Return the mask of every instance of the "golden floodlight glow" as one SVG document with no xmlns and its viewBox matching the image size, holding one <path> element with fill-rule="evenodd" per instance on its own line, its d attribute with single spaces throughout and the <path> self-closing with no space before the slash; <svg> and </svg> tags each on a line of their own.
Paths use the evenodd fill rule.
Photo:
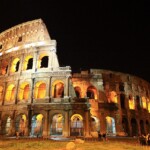
<svg viewBox="0 0 150 150">
<path fill-rule="evenodd" d="M 117 97 L 117 93 L 115 91 L 111 91 L 109 94 L 109 99 L 108 97 L 109 102 L 117 103 L 118 102 Z"/>
<path fill-rule="evenodd" d="M 25 82 L 21 84 L 19 88 L 18 97 L 19 100 L 24 100 L 22 99 L 27 100 L 29 96 L 29 83 L 27 82 Z"/>
<path fill-rule="evenodd" d="M 45 85 L 44 81 L 40 81 L 36 83 L 34 93 L 34 97 L 35 99 L 40 98 L 45 98 L 46 94 L 46 83 Z"/>
<path fill-rule="evenodd" d="M 106 118 L 108 124 L 111 125 L 112 123 L 112 118 L 108 116 Z"/>
<path fill-rule="evenodd" d="M 75 114 L 71 117 L 71 121 L 73 121 L 75 118 L 79 118 L 80 122 L 81 120 L 82 122 L 83 118 L 80 114 Z"/>
<path fill-rule="evenodd" d="M 13 84 L 11 84 L 7 87 L 6 92 L 5 99 L 6 101 L 10 101 L 14 100 L 15 96 L 15 85 Z"/>
<path fill-rule="evenodd" d="M 38 114 L 36 117 L 37 121 L 42 121 L 43 117 L 43 115 L 42 114 Z"/>
<path fill-rule="evenodd" d="M 11 70 L 10 68 L 11 73 L 17 72 L 16 71 L 16 67 L 17 63 L 21 60 L 19 58 L 15 58 L 12 63 L 11 66 Z"/>
<path fill-rule="evenodd" d="M 135 105 L 134 98 L 130 99 L 129 100 L 129 109 L 135 110 L 133 109 L 135 109 Z"/>
<path fill-rule="evenodd" d="M 0 102 L 2 100 L 3 88 L 4 87 L 0 86 Z"/>
<path fill-rule="evenodd" d="M 146 99 L 143 95 L 142 100 L 142 105 L 145 110 L 147 108 Z"/>
<path fill-rule="evenodd" d="M 33 56 L 29 55 L 30 56 L 26 56 L 23 64 L 23 70 L 27 70 L 27 67 L 29 59 L 33 58 Z"/>
</svg>

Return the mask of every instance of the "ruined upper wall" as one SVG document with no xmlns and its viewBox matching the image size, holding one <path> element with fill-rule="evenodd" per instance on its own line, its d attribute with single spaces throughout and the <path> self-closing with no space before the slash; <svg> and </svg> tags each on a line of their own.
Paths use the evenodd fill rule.
<svg viewBox="0 0 150 150">
<path fill-rule="evenodd" d="M 51 40 L 51 39 L 48 32 L 46 27 L 44 23 L 41 19 L 36 19 L 38 20 L 29 21 L 15 26 L 7 30 L 6 30 L 0 34 L 0 55 L 2 55 L 6 53 L 6 51 L 14 47 L 23 48 L 27 48 L 25 47 L 17 47 L 26 44 L 34 43 L 36 44 L 38 42 L 43 42 L 44 40 L 45 44 L 47 44 L 51 43 L 52 45 L 56 45 L 56 44 L 55 40 Z"/>
</svg>

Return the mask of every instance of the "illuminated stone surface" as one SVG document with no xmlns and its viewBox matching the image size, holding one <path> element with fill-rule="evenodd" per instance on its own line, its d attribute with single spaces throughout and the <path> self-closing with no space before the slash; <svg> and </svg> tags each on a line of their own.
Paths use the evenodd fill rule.
<svg viewBox="0 0 150 150">
<path fill-rule="evenodd" d="M 150 84 L 146 81 L 140 78 L 127 74 L 106 70 L 96 69 L 92 69 L 89 71 L 81 71 L 81 73 L 77 73 L 71 74 L 71 68 L 68 66 L 64 67 L 60 67 L 58 61 L 56 51 L 56 41 L 51 39 L 45 25 L 41 19 L 37 19 L 13 27 L 5 31 L 0 34 L 0 115 L 0 134 L 4 136 L 15 136 L 19 131 L 20 135 L 42 137 L 61 135 L 65 137 L 74 136 L 97 137 L 97 132 L 106 133 L 113 136 L 117 135 L 124 136 L 126 135 L 133 136 L 140 134 L 147 133 L 150 131 L 150 103 L 149 99 L 150 95 Z"/>
</svg>

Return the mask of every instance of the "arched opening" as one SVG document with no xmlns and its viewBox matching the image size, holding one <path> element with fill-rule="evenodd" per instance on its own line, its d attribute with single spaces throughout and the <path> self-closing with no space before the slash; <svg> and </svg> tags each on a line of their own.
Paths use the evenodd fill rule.
<svg viewBox="0 0 150 150">
<path fill-rule="evenodd" d="M 53 116 L 52 121 L 51 128 L 50 130 L 51 132 L 50 131 L 51 135 L 62 135 L 63 131 L 63 126 L 64 118 L 62 114 L 57 114 Z"/>
<path fill-rule="evenodd" d="M 115 91 L 111 91 L 110 93 L 109 91 L 108 102 L 111 103 L 117 103 L 118 101 L 117 97 L 117 93 Z"/>
<path fill-rule="evenodd" d="M 140 98 L 137 94 L 136 99 L 136 103 L 137 109 L 140 109 L 141 108 L 140 103 Z"/>
<path fill-rule="evenodd" d="M 63 98 L 64 96 L 64 83 L 61 81 L 57 81 L 53 83 L 52 90 L 52 97 L 55 98 Z"/>
<path fill-rule="evenodd" d="M 100 132 L 100 122 L 98 118 L 94 116 L 91 116 L 90 126 L 91 134 L 93 137 L 96 137 L 97 133 Z"/>
<path fill-rule="evenodd" d="M 30 135 L 32 136 L 41 137 L 42 136 L 43 128 L 43 115 L 41 114 L 36 114 L 38 115 L 34 115 L 32 118 L 31 127 L 31 131 Z"/>
<path fill-rule="evenodd" d="M 143 96 L 142 99 L 142 105 L 143 109 L 146 109 L 147 107 L 146 101 L 146 97 Z"/>
<path fill-rule="evenodd" d="M 15 85 L 14 84 L 10 84 L 7 88 L 6 90 L 5 101 L 9 101 L 8 102 L 16 100 L 15 99 Z"/>
<path fill-rule="evenodd" d="M 45 98 L 46 94 L 46 84 L 44 82 L 40 81 L 41 82 L 37 82 L 35 86 L 34 98 L 36 99 L 40 99 Z"/>
<path fill-rule="evenodd" d="M 29 83 L 25 82 L 21 84 L 19 88 L 18 97 L 19 100 L 23 100 L 24 98 L 24 100 L 28 100 L 29 96 L 29 91 L 30 91 L 29 87 Z"/>
<path fill-rule="evenodd" d="M 125 92 L 124 91 L 124 85 L 125 84 L 121 83 L 119 85 L 119 91 Z"/>
<path fill-rule="evenodd" d="M 130 93 L 129 98 L 129 109 L 134 110 L 135 110 L 135 103 L 134 98 Z"/>
<path fill-rule="evenodd" d="M 131 126 L 132 132 L 132 136 L 137 136 L 138 134 L 137 122 L 136 121 L 133 117 L 131 120 Z"/>
<path fill-rule="evenodd" d="M 19 58 L 15 58 L 12 62 L 10 72 L 13 73 L 18 71 L 19 70 L 20 60 Z"/>
<path fill-rule="evenodd" d="M 125 135 L 129 135 L 128 120 L 125 118 L 123 118 L 122 121 L 122 127 L 125 134 Z"/>
<path fill-rule="evenodd" d="M 150 128 L 148 120 L 146 120 L 146 133 L 148 134 L 150 132 Z"/>
<path fill-rule="evenodd" d="M 77 86 L 78 87 L 73 88 L 75 89 L 76 96 L 77 98 L 81 98 L 81 88 Z"/>
<path fill-rule="evenodd" d="M 24 136 L 26 127 L 26 121 L 27 119 L 25 114 L 21 115 L 18 115 L 15 120 L 15 131 L 19 133 L 20 136 Z"/>
<path fill-rule="evenodd" d="M 106 120 L 107 129 L 106 130 L 108 131 L 106 131 L 108 135 L 116 135 L 116 131 L 115 120 L 114 118 L 108 116 L 107 115 Z"/>
<path fill-rule="evenodd" d="M 31 56 L 27 56 L 24 61 L 23 66 L 23 70 L 27 70 L 32 69 L 33 65 L 33 57 Z"/>
<path fill-rule="evenodd" d="M 41 68 L 47 68 L 48 66 L 48 56 L 44 56 L 41 60 Z"/>
<path fill-rule="evenodd" d="M 87 93 L 86 94 L 89 99 L 97 99 L 97 91 L 95 87 L 91 86 L 89 88 L 88 86 Z"/>
<path fill-rule="evenodd" d="M 120 94 L 120 98 L 121 108 L 124 109 L 125 109 L 125 95 L 124 94 Z"/>
<path fill-rule="evenodd" d="M 148 111 L 150 114 L 150 101 L 148 101 Z"/>
<path fill-rule="evenodd" d="M 1 69 L 1 74 L 3 75 L 7 74 L 8 68 L 8 60 L 2 60 Z"/>
<path fill-rule="evenodd" d="M 3 88 L 4 87 L 0 86 L 0 101 L 2 101 L 3 95 Z"/>
<path fill-rule="evenodd" d="M 7 136 L 11 135 L 11 117 L 9 116 L 5 116 L 3 121 L 2 122 L 1 130 L 2 134 L 3 135 L 7 135 Z"/>
<path fill-rule="evenodd" d="M 83 136 L 83 117 L 82 116 L 78 114 L 74 114 L 71 118 L 71 127 L 70 131 L 71 131 L 70 135 L 73 136 Z"/>
<path fill-rule="evenodd" d="M 46 55 L 48 54 L 42 54 L 39 56 L 38 63 L 38 68 L 47 68 L 48 66 L 49 56 Z"/>
<path fill-rule="evenodd" d="M 145 135 L 144 125 L 144 121 L 142 120 L 140 120 L 140 128 L 141 134 Z"/>
</svg>

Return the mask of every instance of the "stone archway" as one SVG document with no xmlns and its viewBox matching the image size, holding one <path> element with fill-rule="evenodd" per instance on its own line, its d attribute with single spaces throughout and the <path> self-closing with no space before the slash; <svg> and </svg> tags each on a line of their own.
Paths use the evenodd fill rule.
<svg viewBox="0 0 150 150">
<path fill-rule="evenodd" d="M 15 131 L 19 133 L 20 136 L 24 136 L 26 127 L 26 122 L 27 118 L 25 114 L 21 114 L 17 116 L 15 120 Z"/>
<path fill-rule="evenodd" d="M 142 120 L 140 120 L 140 130 L 141 134 L 145 135 L 144 125 L 144 121 Z"/>
<path fill-rule="evenodd" d="M 42 136 L 43 128 L 43 115 L 41 114 L 37 114 L 33 116 L 32 117 L 31 127 L 31 131 L 30 135 L 32 136 L 41 137 Z"/>
<path fill-rule="evenodd" d="M 64 118 L 62 114 L 55 114 L 52 119 L 52 122 L 50 128 L 50 134 L 53 135 L 62 135 L 63 133 Z"/>
<path fill-rule="evenodd" d="M 74 114 L 71 118 L 71 124 L 70 135 L 73 136 L 83 136 L 83 117 L 79 114 Z"/>
<path fill-rule="evenodd" d="M 132 118 L 131 120 L 131 124 L 132 134 L 130 135 L 134 136 L 137 136 L 138 134 L 138 128 L 136 119 Z"/>
<path fill-rule="evenodd" d="M 106 119 L 106 124 L 107 126 L 106 131 L 108 135 L 116 135 L 116 130 L 115 119 L 112 117 L 107 116 Z"/>
<path fill-rule="evenodd" d="M 127 118 L 123 118 L 122 121 L 122 127 L 125 134 L 125 135 L 129 135 L 129 131 L 128 122 Z"/>
<path fill-rule="evenodd" d="M 12 120 L 10 116 L 6 115 L 2 121 L 1 130 L 1 134 L 4 135 L 8 136 L 11 135 L 11 127 L 12 129 L 11 124 Z"/>
</svg>

